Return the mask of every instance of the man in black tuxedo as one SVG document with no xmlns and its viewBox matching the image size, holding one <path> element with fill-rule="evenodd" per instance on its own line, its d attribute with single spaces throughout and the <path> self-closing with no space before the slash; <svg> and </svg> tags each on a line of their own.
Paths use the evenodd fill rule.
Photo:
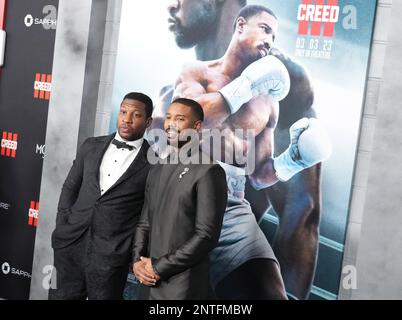
<svg viewBox="0 0 402 320">
<path fill-rule="evenodd" d="M 52 246 L 54 250 L 54 264 L 57 274 L 57 289 L 49 289 L 49 299 L 121 299 L 126 281 L 131 259 L 133 238 L 137 222 L 140 216 L 144 200 L 145 183 L 150 167 L 146 157 L 150 145 L 143 137 L 145 131 L 152 121 L 153 102 L 149 97 L 141 93 L 134 92 L 126 95 L 121 103 L 117 126 L 117 133 L 102 137 L 88 138 L 78 150 L 76 158 L 63 186 L 59 201 L 55 229 L 52 235 Z"/>
<path fill-rule="evenodd" d="M 227 201 L 227 186 L 225 173 L 221 166 L 215 162 L 210 161 L 206 164 L 200 164 L 200 159 L 211 159 L 199 150 L 198 138 L 194 141 L 188 140 L 188 129 L 200 130 L 204 115 L 202 108 L 198 103 L 192 100 L 183 98 L 173 101 L 167 112 L 164 125 L 168 142 L 172 148 L 171 152 L 165 164 L 161 163 L 152 167 L 147 180 L 144 207 L 136 230 L 133 254 L 133 270 L 138 280 L 143 284 L 150 287 L 149 299 L 207 299 L 210 291 L 209 282 L 209 253 L 217 245 L 221 230 L 222 223 Z M 173 159 L 180 160 L 175 163 Z"/>
</svg>

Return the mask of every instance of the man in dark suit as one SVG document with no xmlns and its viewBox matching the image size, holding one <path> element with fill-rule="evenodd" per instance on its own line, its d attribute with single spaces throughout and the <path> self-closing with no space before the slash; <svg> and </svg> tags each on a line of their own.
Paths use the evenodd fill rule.
<svg viewBox="0 0 402 320">
<path fill-rule="evenodd" d="M 131 260 L 132 246 L 135 228 L 143 206 L 145 185 L 150 166 L 147 160 L 149 145 L 143 137 L 145 131 L 152 121 L 153 102 L 149 97 L 141 93 L 129 93 L 123 99 L 118 116 L 117 133 L 102 137 L 88 138 L 78 150 L 76 158 L 63 186 L 59 201 L 55 229 L 52 235 L 52 246 L 54 250 L 54 264 L 57 274 L 57 289 L 49 289 L 49 299 L 121 299 Z"/>
<path fill-rule="evenodd" d="M 147 180 L 144 207 L 136 231 L 133 253 L 133 270 L 138 280 L 143 284 L 150 287 L 149 294 L 149 299 L 207 299 L 210 291 L 209 282 L 209 253 L 217 245 L 227 201 L 227 186 L 225 173 L 221 166 L 211 161 L 207 164 L 199 164 L 199 160 L 208 158 L 199 151 L 199 143 L 187 139 L 189 128 L 198 131 L 201 127 L 204 115 L 201 106 L 193 100 L 181 98 L 173 101 L 167 112 L 164 125 L 168 142 L 172 150 L 165 164 L 157 164 L 152 167 Z M 175 164 L 172 159 L 183 160 L 183 154 L 190 163 L 185 164 L 182 160 Z M 172 155 L 177 152 L 179 158 Z"/>
</svg>

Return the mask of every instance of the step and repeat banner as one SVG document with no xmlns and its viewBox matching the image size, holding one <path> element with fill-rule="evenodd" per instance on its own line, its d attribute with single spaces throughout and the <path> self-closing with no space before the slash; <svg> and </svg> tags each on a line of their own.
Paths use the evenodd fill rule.
<svg viewBox="0 0 402 320">
<path fill-rule="evenodd" d="M 39 198 L 43 159 L 45 155 L 45 140 L 48 109 L 52 86 L 52 67 L 57 16 L 58 0 L 37 0 L 33 1 L 19 0 L 0 0 L 1 29 L 5 30 L 6 36 L 4 63 L 0 70 L 0 136 L 1 142 L 0 167 L 0 297 L 7 299 L 28 299 L 29 294 L 36 227 L 41 218 Z"/>
<path fill-rule="evenodd" d="M 275 132 L 275 155 L 283 151 L 289 142 L 288 130 L 291 124 L 304 116 L 315 116 L 324 124 L 331 140 L 333 152 L 329 160 L 322 164 L 320 177 L 312 175 L 313 183 L 297 176 L 288 183 L 257 192 L 248 187 L 247 194 L 262 228 L 283 265 L 282 270 L 289 295 L 298 298 L 323 299 L 336 299 L 339 288 L 352 183 L 367 75 L 376 4 L 376 0 L 271 0 L 249 1 L 242 0 L 218 1 L 185 0 L 175 1 L 123 1 L 113 96 L 113 110 L 111 117 L 110 132 L 115 131 L 117 114 L 122 97 L 129 91 L 141 91 L 151 96 L 156 103 L 155 118 L 163 118 L 166 107 L 171 100 L 176 80 L 187 62 L 193 63 L 197 60 L 208 61 L 222 58 L 232 38 L 235 19 L 240 9 L 246 5 L 261 5 L 271 9 L 277 18 L 279 25 L 271 53 L 281 56 L 291 74 L 291 88 L 288 97 L 280 102 L 278 123 Z M 312 192 L 316 195 L 313 211 L 309 216 L 298 213 L 297 208 L 305 206 L 302 196 L 299 203 L 292 198 L 292 190 L 301 190 L 310 184 L 316 189 Z M 256 34 L 249 33 L 250 39 L 257 43 L 256 48 L 263 56 L 268 48 L 259 42 L 259 32 L 271 33 L 269 25 L 256 25 Z M 283 196 L 280 190 L 286 190 L 288 196 Z M 315 233 L 319 224 L 319 238 Z M 14 132 L 11 127 L 6 132 Z"/>
</svg>

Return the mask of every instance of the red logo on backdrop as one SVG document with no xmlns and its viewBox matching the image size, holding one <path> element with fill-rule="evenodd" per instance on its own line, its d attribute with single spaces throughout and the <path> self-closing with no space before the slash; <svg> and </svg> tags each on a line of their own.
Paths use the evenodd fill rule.
<svg viewBox="0 0 402 320">
<path fill-rule="evenodd" d="M 39 211 L 39 202 L 31 201 L 30 203 L 30 207 L 28 215 L 28 224 L 35 227 L 37 226 Z"/>
<path fill-rule="evenodd" d="M 52 75 L 48 74 L 44 74 L 36 73 L 34 85 L 34 98 L 39 99 L 48 100 L 50 99 Z"/>
<path fill-rule="evenodd" d="M 17 142 L 18 136 L 18 134 L 16 133 L 7 132 L 3 131 L 2 135 L 1 144 L 1 155 L 3 156 L 15 158 L 16 156 L 16 152 L 18 144 Z"/>
<path fill-rule="evenodd" d="M 299 5 L 297 18 L 299 22 L 298 34 L 303 35 L 321 36 L 332 37 L 334 34 L 335 23 L 337 23 L 339 18 L 339 11 L 338 0 L 302 0 L 302 4 Z"/>
</svg>

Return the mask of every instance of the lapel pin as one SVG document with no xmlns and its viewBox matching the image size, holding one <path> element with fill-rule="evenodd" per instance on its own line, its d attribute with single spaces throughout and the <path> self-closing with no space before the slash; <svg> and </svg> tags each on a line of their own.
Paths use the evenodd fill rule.
<svg viewBox="0 0 402 320">
<path fill-rule="evenodd" d="M 184 168 L 183 172 L 180 173 L 179 178 L 179 179 L 183 179 L 182 178 L 189 170 L 189 168 L 187 167 L 185 168 Z"/>
</svg>

